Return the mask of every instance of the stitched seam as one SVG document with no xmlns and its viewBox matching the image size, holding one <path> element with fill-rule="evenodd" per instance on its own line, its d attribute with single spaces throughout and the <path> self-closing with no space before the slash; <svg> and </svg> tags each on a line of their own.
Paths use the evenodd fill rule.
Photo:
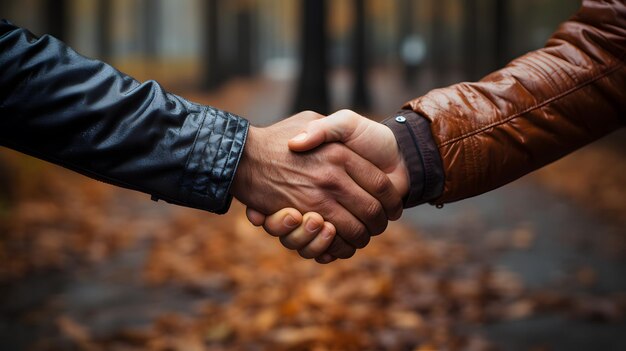
<svg viewBox="0 0 626 351">
<path fill-rule="evenodd" d="M 427 171 L 424 162 L 424 158 L 419 146 L 418 140 L 412 128 L 408 123 L 404 123 L 409 132 L 410 135 L 414 143 L 417 147 L 417 153 L 419 157 L 422 168 L 422 189 L 420 189 L 420 193 L 416 200 L 421 201 L 424 195 L 426 186 L 426 182 L 428 178 Z"/>
<path fill-rule="evenodd" d="M 447 146 L 461 140 L 483 132 L 491 128 L 507 123 L 516 118 L 535 110 L 543 107 L 566 96 L 571 94 L 601 79 L 602 79 L 620 69 L 624 66 L 624 62 L 620 62 L 618 64 L 600 75 L 592 78 L 561 93 L 541 103 L 528 108 L 522 111 L 512 115 L 502 120 L 489 124 L 478 129 L 446 141 L 439 145 L 442 147 Z"/>
<path fill-rule="evenodd" d="M 206 166 L 206 169 L 213 170 L 218 155 L 216 152 L 215 158 L 211 164 L 209 165 L 205 165 L 204 161 L 206 161 L 207 151 L 211 146 L 209 141 L 215 132 L 215 126 L 219 117 L 217 110 L 209 107 L 208 110 L 208 114 L 213 117 L 211 123 L 211 127 L 207 126 L 209 133 L 205 137 L 206 141 L 207 141 L 203 149 L 198 151 L 202 157 L 199 162 L 200 166 L 196 169 L 195 174 L 196 181 L 195 181 L 191 191 L 196 194 L 205 197 L 209 196 L 209 190 L 210 190 L 208 185 L 204 189 L 202 188 L 203 184 L 199 179 L 200 179 Z M 197 186 L 201 186 L 198 191 Z M 221 138 L 220 141 L 221 144 Z"/>
<path fill-rule="evenodd" d="M 186 160 L 183 175 L 180 180 L 179 184 L 182 188 L 182 184 L 184 184 L 190 175 L 191 171 L 189 169 L 189 164 L 192 156 L 195 152 L 196 143 L 199 138 L 200 133 L 204 126 L 208 111 L 205 108 L 202 112 L 202 120 L 197 131 L 191 148 Z M 192 184 L 191 189 L 194 193 Z"/>
<path fill-rule="evenodd" d="M 425 175 L 423 193 L 422 197 L 420 198 L 420 202 L 425 200 L 427 201 L 433 198 L 434 186 L 436 182 L 435 172 L 432 171 L 435 166 L 434 158 L 432 154 L 432 150 L 428 147 L 426 139 L 428 138 L 423 135 L 431 130 L 429 128 L 426 133 L 421 125 L 427 123 L 425 118 L 421 117 L 422 118 L 415 126 L 415 130 L 419 136 L 418 143 L 419 141 L 419 152 L 421 156 L 423 167 L 423 171 Z"/>
<path fill-rule="evenodd" d="M 474 182 L 475 184 L 479 182 L 482 177 L 482 171 L 479 166 L 481 164 L 479 161 L 480 158 L 478 153 L 480 150 L 480 148 L 476 139 L 477 138 L 472 138 L 471 140 L 470 138 L 472 148 L 471 151 L 473 162 L 475 176 L 475 180 Z"/>
<path fill-rule="evenodd" d="M 230 147 L 228 151 L 228 154 L 226 158 L 224 166 L 221 171 L 219 179 L 223 179 L 226 169 L 229 168 L 229 162 L 232 158 L 233 149 L 236 147 L 236 137 L 238 134 L 240 125 L 239 121 L 232 116 L 226 112 L 227 118 L 226 131 L 228 130 L 228 125 L 234 121 L 236 124 L 234 133 L 231 137 Z M 226 185 L 228 188 L 228 183 L 230 182 L 230 178 L 226 181 Z M 217 189 L 217 193 L 223 190 L 225 189 Z M 223 144 L 221 141 L 220 146 L 220 150 Z M 216 196 L 220 197 L 220 194 L 216 194 Z M 222 138 L 222 142 L 223 140 L 225 138 Z M 226 136 L 226 132 L 224 133 Z"/>
<path fill-rule="evenodd" d="M 239 131 L 239 127 L 243 127 L 245 130 L 242 138 L 241 147 L 239 153 L 235 162 L 233 174 L 232 178 L 228 182 L 226 190 L 227 203 L 223 205 L 228 206 L 228 198 L 233 181 L 242 157 L 247 139 L 248 130 L 249 124 L 247 121 L 243 119 L 239 120 L 238 121 L 237 133 Z M 235 140 L 237 137 L 232 138 Z"/>
<path fill-rule="evenodd" d="M 464 138 L 461 142 L 460 148 L 465 151 L 463 151 L 465 162 L 467 164 L 471 164 L 472 153 L 471 146 L 472 145 L 468 145 L 468 140 Z M 465 175 L 464 179 L 465 181 L 469 179 L 474 180 L 472 179 L 476 179 L 473 176 L 474 172 L 473 167 L 462 167 L 465 171 Z M 474 184 L 470 184 L 469 186 L 471 190 L 472 189 Z"/>
</svg>

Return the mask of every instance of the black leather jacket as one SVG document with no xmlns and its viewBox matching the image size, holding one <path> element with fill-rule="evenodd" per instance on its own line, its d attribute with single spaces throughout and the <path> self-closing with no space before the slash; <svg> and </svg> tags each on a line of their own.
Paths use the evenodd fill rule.
<svg viewBox="0 0 626 351">
<path fill-rule="evenodd" d="M 40 38 L 6 21 L 0 21 L 0 144 L 60 165 L 105 182 L 151 194 L 153 198 L 218 213 L 227 212 L 231 198 L 229 191 L 246 139 L 248 123 L 245 119 L 217 109 L 193 103 L 165 91 L 154 81 L 140 83 L 103 62 L 83 57 L 55 38 L 45 35 Z"/>
</svg>

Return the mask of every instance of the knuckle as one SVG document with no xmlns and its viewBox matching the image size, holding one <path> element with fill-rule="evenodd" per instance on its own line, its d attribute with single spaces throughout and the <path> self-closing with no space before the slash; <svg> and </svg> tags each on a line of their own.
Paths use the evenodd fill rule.
<svg viewBox="0 0 626 351">
<path fill-rule="evenodd" d="M 378 173 L 373 176 L 372 182 L 373 186 L 373 190 L 375 193 L 380 195 L 388 193 L 391 189 L 392 188 L 392 184 L 386 174 L 380 173 Z"/>
<path fill-rule="evenodd" d="M 377 201 L 373 201 L 366 209 L 367 218 L 368 222 L 367 223 L 372 235 L 377 235 L 382 233 L 387 228 L 388 222 L 387 217 L 383 208 L 381 204 Z"/>
<path fill-rule="evenodd" d="M 377 201 L 370 201 L 365 210 L 365 214 L 366 214 L 368 220 L 375 220 L 381 218 L 386 218 L 384 212 L 384 210 L 381 204 Z"/>
<path fill-rule="evenodd" d="M 343 164 L 347 158 L 346 151 L 345 147 L 337 143 L 333 143 L 325 145 L 325 151 L 325 156 L 330 162 Z"/>
<path fill-rule="evenodd" d="M 360 222 L 358 223 L 352 224 L 350 228 L 349 233 L 344 233 L 343 236 L 346 240 L 358 248 L 362 248 L 366 246 L 369 242 L 370 236 L 368 231 L 364 225 Z"/>
<path fill-rule="evenodd" d="M 316 112 L 311 110 L 307 110 L 300 112 L 300 115 L 305 117 L 306 118 L 316 120 L 322 118 L 323 116 Z"/>
<path fill-rule="evenodd" d="M 353 123 L 357 121 L 358 117 L 361 117 L 355 111 L 348 109 L 342 109 L 336 113 L 336 117 L 337 116 L 345 121 L 349 123 Z"/>
<path fill-rule="evenodd" d="M 311 207 L 315 207 L 318 211 L 322 217 L 323 215 L 322 222 L 327 215 L 330 219 L 336 208 L 336 203 L 334 198 L 328 196 L 328 194 L 320 191 L 310 197 L 311 201 Z"/>
<path fill-rule="evenodd" d="M 328 168 L 321 171 L 319 177 L 319 181 L 320 185 L 324 188 L 331 189 L 335 189 L 339 187 L 339 176 L 332 169 Z"/>
</svg>

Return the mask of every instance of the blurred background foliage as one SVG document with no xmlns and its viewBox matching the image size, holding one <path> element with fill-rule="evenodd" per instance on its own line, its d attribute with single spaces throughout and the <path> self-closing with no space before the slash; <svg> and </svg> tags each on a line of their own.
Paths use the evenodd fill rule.
<svg viewBox="0 0 626 351">
<path fill-rule="evenodd" d="M 368 107 L 383 114 L 392 113 L 378 103 L 369 101 L 370 93 L 351 93 L 358 90 L 369 91 L 376 82 L 370 75 L 377 71 L 407 83 L 410 88 L 401 98 L 418 96 L 433 88 L 464 80 L 475 80 L 503 65 L 512 58 L 542 46 L 558 24 L 569 17 L 580 6 L 577 0 L 338 0 L 329 1 L 315 0 L 205 0 L 2 0 L 0 14 L 37 34 L 49 33 L 62 39 L 82 54 L 107 61 L 140 80 L 155 79 L 173 89 L 217 89 L 235 77 L 263 76 L 307 86 L 301 97 L 309 101 L 291 102 L 285 109 L 285 115 L 294 106 L 328 112 L 341 108 Z M 327 77 L 338 71 L 346 72 L 348 92 L 320 98 L 326 88 L 314 85 L 322 76 Z M 325 44 L 310 51 L 323 35 Z M 305 66 L 309 75 L 300 73 Z M 397 106 L 404 101 L 393 101 Z M 307 81 L 298 83 L 298 77 Z"/>
</svg>

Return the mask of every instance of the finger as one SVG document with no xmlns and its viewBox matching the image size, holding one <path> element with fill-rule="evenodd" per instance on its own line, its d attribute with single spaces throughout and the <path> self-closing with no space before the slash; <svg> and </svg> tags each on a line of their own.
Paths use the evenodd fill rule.
<svg viewBox="0 0 626 351">
<path fill-rule="evenodd" d="M 297 152 L 308 151 L 324 143 L 339 142 L 343 143 L 363 159 L 370 162 L 380 169 L 382 173 L 394 172 L 397 161 L 397 147 L 395 137 L 389 128 L 366 118 L 350 110 L 341 110 L 327 117 L 307 122 L 304 132 L 291 139 L 288 144 L 291 150 Z M 383 204 L 388 219 L 395 220 L 400 218 L 403 210 L 402 195 L 395 187 L 393 181 L 385 180 L 386 186 L 390 185 L 394 188 L 393 192 L 387 188 L 383 187 L 380 192 L 375 191 L 381 188 L 366 189 Z M 390 195 L 395 192 L 400 201 L 393 199 Z M 402 184 L 405 179 L 401 179 L 396 182 Z M 376 147 L 371 146 L 374 138 Z M 397 175 L 391 173 L 395 180 Z"/>
<path fill-rule="evenodd" d="M 298 226 L 289 233 L 280 238 L 281 243 L 288 249 L 297 250 L 303 249 L 305 247 L 315 238 L 322 229 L 324 225 L 324 220 L 320 214 L 312 212 L 305 214 L 301 225 Z"/>
<path fill-rule="evenodd" d="M 329 254 L 323 254 L 323 255 L 316 258 L 315 259 L 316 262 L 322 264 L 328 264 L 338 259 Z"/>
<path fill-rule="evenodd" d="M 339 235 L 335 235 L 335 236 L 331 244 L 327 250 L 326 253 L 336 258 L 340 258 L 345 259 L 352 257 L 356 252 L 356 248 L 351 245 L 347 242 Z M 336 233 L 339 234 L 339 232 Z"/>
<path fill-rule="evenodd" d="M 345 166 L 346 171 L 356 184 L 378 201 L 384 210 L 385 218 L 389 220 L 396 220 L 402 215 L 403 205 L 402 197 L 387 175 L 371 163 L 355 154 L 355 155 L 346 159 Z M 371 202 L 369 203 L 361 203 L 370 206 L 376 206 Z M 369 213 L 370 218 L 374 218 L 375 212 Z M 366 223 L 368 218 L 358 217 Z M 376 207 L 370 207 L 369 211 L 375 211 Z M 383 231 L 377 231 L 377 235 Z M 371 230 L 374 228 L 367 227 Z"/>
<path fill-rule="evenodd" d="M 355 217 L 359 222 L 365 226 L 366 232 L 360 230 L 358 224 L 349 218 L 333 217 L 323 214 L 326 219 L 337 226 L 338 234 L 349 243 L 357 248 L 362 248 L 366 246 L 369 241 L 369 236 L 382 233 L 386 228 L 388 224 L 388 218 L 384 209 L 380 201 L 373 197 L 369 192 L 363 189 L 369 187 L 372 180 L 367 177 L 372 176 L 376 178 L 375 173 L 379 171 L 366 161 L 361 165 L 364 167 L 373 167 L 373 169 L 365 169 L 359 172 L 368 173 L 368 175 L 360 174 L 361 179 L 357 178 L 362 184 L 358 184 L 352 177 L 349 171 L 348 173 L 349 177 L 341 177 L 337 178 L 339 185 L 335 190 L 336 194 L 335 198 L 338 203 Z M 350 221 L 351 223 L 344 223 L 342 220 Z M 345 162 L 348 163 L 353 162 L 351 159 Z M 383 179 L 387 176 L 382 174 Z"/>
<path fill-rule="evenodd" d="M 357 214 L 362 206 L 355 203 L 359 202 L 348 199 L 339 199 L 343 197 L 355 197 L 359 198 L 366 197 L 374 201 L 371 196 L 356 185 L 352 180 L 348 179 L 349 183 L 342 186 L 333 197 L 338 200 L 332 200 L 331 205 L 324 206 L 320 213 L 326 221 L 334 224 L 337 230 L 337 234 L 335 239 L 329 250 L 337 250 L 330 252 L 334 257 L 343 258 L 347 255 L 351 256 L 354 249 L 364 247 L 369 243 L 370 237 L 370 233 L 367 227 L 358 217 L 360 215 L 365 216 L 363 213 Z M 378 220 L 377 226 L 385 225 L 387 221 L 383 214 Z M 375 222 L 375 220 L 370 220 L 370 222 Z"/>
<path fill-rule="evenodd" d="M 266 219 L 266 216 L 260 212 L 256 210 L 249 207 L 247 207 L 246 210 L 246 215 L 248 219 L 253 225 L 258 227 L 259 226 L 263 225 Z"/>
<path fill-rule="evenodd" d="M 270 235 L 280 237 L 288 234 L 300 226 L 303 221 L 303 217 L 299 211 L 293 208 L 285 208 L 271 215 L 266 217 L 263 227 Z"/>
<path fill-rule="evenodd" d="M 357 118 L 361 116 L 349 110 L 341 110 L 327 117 L 309 122 L 304 131 L 293 138 L 288 143 L 289 147 L 292 151 L 301 152 L 310 150 L 324 143 L 339 141 L 344 143 L 350 140 L 352 134 L 362 125 L 357 123 Z"/>
<path fill-rule="evenodd" d="M 328 222 L 324 222 L 322 228 L 318 234 L 303 248 L 297 251 L 301 257 L 309 259 L 311 258 L 315 258 L 322 255 L 327 249 L 331 244 L 335 236 L 336 232 L 335 226 Z"/>
</svg>

